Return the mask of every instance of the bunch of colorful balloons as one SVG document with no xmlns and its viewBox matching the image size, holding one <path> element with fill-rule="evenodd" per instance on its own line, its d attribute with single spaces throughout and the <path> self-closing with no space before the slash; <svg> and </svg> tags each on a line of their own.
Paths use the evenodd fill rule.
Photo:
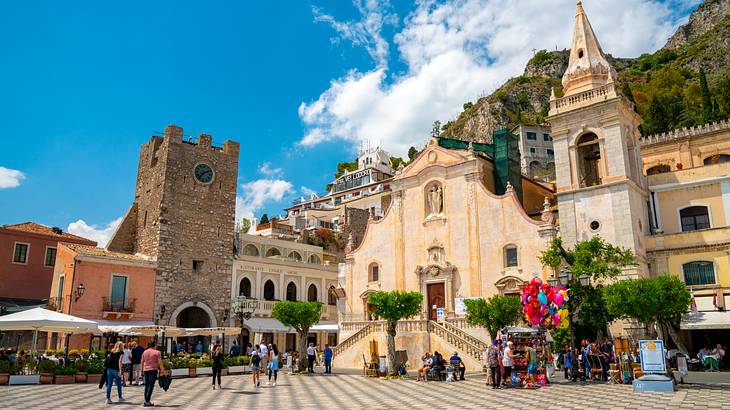
<svg viewBox="0 0 730 410">
<path fill-rule="evenodd" d="M 564 328 L 568 326 L 567 318 L 568 314 L 566 303 L 569 299 L 568 290 L 562 286 L 553 286 L 547 283 L 543 283 L 541 279 L 535 277 L 527 284 L 523 286 L 520 294 L 523 305 L 523 311 L 526 317 L 528 323 L 532 326 L 543 326 L 548 330 L 556 328 Z"/>
</svg>

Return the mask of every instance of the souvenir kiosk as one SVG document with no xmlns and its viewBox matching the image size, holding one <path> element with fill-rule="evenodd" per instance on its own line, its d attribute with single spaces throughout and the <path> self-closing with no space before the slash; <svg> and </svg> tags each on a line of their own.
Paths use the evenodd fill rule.
<svg viewBox="0 0 730 410">
<path fill-rule="evenodd" d="M 538 328 L 506 327 L 500 331 L 503 347 L 509 341 L 513 342 L 512 351 L 517 357 L 513 361 L 512 373 L 519 377 L 519 385 L 525 385 L 527 377 L 527 347 L 533 344 L 535 340 L 539 341 L 536 349 L 538 356 L 547 353 L 546 332 Z M 543 385 L 546 381 L 545 367 L 540 365 L 536 379 L 539 385 Z M 512 375 L 505 375 L 504 377 L 511 381 Z M 513 386 L 517 383 L 512 382 Z"/>
</svg>

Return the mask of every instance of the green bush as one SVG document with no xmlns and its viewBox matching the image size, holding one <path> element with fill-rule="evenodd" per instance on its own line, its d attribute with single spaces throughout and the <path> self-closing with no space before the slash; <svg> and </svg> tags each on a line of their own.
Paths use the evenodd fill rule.
<svg viewBox="0 0 730 410">
<path fill-rule="evenodd" d="M 56 362 L 53 361 L 48 359 L 42 359 L 39 365 L 39 369 L 41 373 L 53 373 L 55 369 L 57 366 Z"/>
<path fill-rule="evenodd" d="M 211 367 L 212 365 L 212 360 L 208 358 L 201 358 L 196 361 L 196 367 Z"/>
<path fill-rule="evenodd" d="M 0 360 L 0 373 L 2 373 L 6 374 L 11 373 L 12 367 L 13 367 L 11 362 L 7 360 Z"/>
<path fill-rule="evenodd" d="M 174 356 L 169 359 L 170 367 L 173 369 L 190 368 L 190 363 L 191 359 L 190 359 L 186 356 Z"/>
<path fill-rule="evenodd" d="M 245 366 L 249 365 L 250 361 L 250 357 L 248 356 L 232 356 L 224 358 L 223 362 L 225 367 L 236 366 Z"/>
<path fill-rule="evenodd" d="M 89 362 L 88 360 L 77 360 L 74 364 L 75 367 L 78 372 L 88 372 Z"/>
<path fill-rule="evenodd" d="M 102 374 L 103 372 L 103 359 L 101 358 L 94 358 L 88 360 L 87 370 L 86 371 L 90 374 Z"/>
<path fill-rule="evenodd" d="M 57 366 L 52 372 L 56 375 L 75 375 L 77 372 L 76 368 L 72 365 L 66 365 L 62 366 Z"/>
</svg>

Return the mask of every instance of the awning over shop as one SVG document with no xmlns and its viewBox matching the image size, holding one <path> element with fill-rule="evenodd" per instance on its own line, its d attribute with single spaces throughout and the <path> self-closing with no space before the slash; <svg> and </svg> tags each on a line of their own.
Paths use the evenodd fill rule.
<svg viewBox="0 0 730 410">
<path fill-rule="evenodd" d="M 255 317 L 244 321 L 244 325 L 248 328 L 255 332 L 268 333 L 292 333 L 295 331 L 290 327 L 286 326 L 274 318 Z"/>
<path fill-rule="evenodd" d="M 222 334 L 229 335 L 236 335 L 241 333 L 241 329 L 236 327 L 217 327 L 213 328 L 186 328 L 180 329 L 185 332 L 185 336 L 218 336 Z"/>
<path fill-rule="evenodd" d="M 143 335 L 142 330 L 150 330 L 154 328 L 155 326 L 154 322 L 150 321 L 123 321 L 97 320 L 99 333 L 117 333 L 123 335 L 137 335 L 135 336 Z M 154 330 L 151 331 L 154 333 Z"/>
<path fill-rule="evenodd" d="M 340 329 L 337 323 L 333 321 L 320 321 L 320 322 L 314 325 L 310 330 L 311 331 L 317 331 L 336 332 Z"/>
<path fill-rule="evenodd" d="M 730 311 L 708 311 L 706 312 L 695 312 L 684 315 L 681 322 L 680 327 L 683 330 L 717 329 L 730 329 Z"/>
</svg>

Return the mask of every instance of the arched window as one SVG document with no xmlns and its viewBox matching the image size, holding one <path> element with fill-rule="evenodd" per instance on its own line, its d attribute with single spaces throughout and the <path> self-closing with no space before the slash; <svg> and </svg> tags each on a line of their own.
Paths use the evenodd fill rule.
<svg viewBox="0 0 730 410">
<path fill-rule="evenodd" d="M 709 209 L 705 206 L 691 206 L 680 210 L 681 227 L 683 232 L 710 228 Z"/>
<path fill-rule="evenodd" d="M 257 247 L 255 245 L 251 244 L 247 244 L 242 250 L 242 254 L 248 256 L 259 256 L 259 251 Z"/>
<path fill-rule="evenodd" d="M 266 256 L 266 257 L 270 257 L 281 256 L 281 251 L 277 248 L 271 248 L 267 251 Z"/>
<path fill-rule="evenodd" d="M 504 249 L 504 267 L 518 267 L 518 248 L 514 245 L 507 245 Z"/>
<path fill-rule="evenodd" d="M 308 299 L 306 299 L 310 302 L 314 302 L 318 300 L 317 296 L 317 289 L 315 285 L 311 283 L 308 289 Z"/>
<path fill-rule="evenodd" d="M 289 258 L 296 261 L 301 261 L 302 259 L 301 255 L 297 252 L 296 251 L 293 251 L 289 254 Z"/>
<path fill-rule="evenodd" d="M 264 299 L 270 301 L 275 299 L 275 287 L 273 281 L 269 280 L 267 280 L 264 285 Z"/>
<path fill-rule="evenodd" d="M 593 133 L 589 133 L 580 137 L 576 144 L 577 148 L 577 154 L 579 177 L 579 183 L 580 187 L 589 187 L 601 184 L 600 161 L 600 147 L 597 135 Z"/>
<path fill-rule="evenodd" d="M 309 263 L 314 264 L 320 264 L 320 258 L 316 255 L 311 255 L 309 258 Z"/>
<path fill-rule="evenodd" d="M 372 263 L 371 265 L 370 263 L 368 270 L 368 274 L 369 282 L 375 282 L 379 281 L 379 265 L 376 263 Z"/>
<path fill-rule="evenodd" d="M 337 303 L 337 298 L 334 286 L 330 286 L 328 293 L 328 305 L 336 305 Z"/>
<path fill-rule="evenodd" d="M 239 287 L 239 296 L 242 296 L 251 297 L 251 283 L 249 279 L 244 277 L 240 282 Z"/>
<path fill-rule="evenodd" d="M 713 262 L 707 261 L 694 261 L 682 265 L 685 284 L 688 286 L 711 285 L 716 283 L 715 278 L 714 266 Z"/>
<path fill-rule="evenodd" d="M 653 175 L 670 172 L 672 168 L 668 165 L 664 164 L 661 165 L 657 165 L 647 169 L 646 174 L 649 175 Z"/>
<path fill-rule="evenodd" d="M 720 154 L 716 155 L 713 155 L 708 157 L 704 159 L 704 165 L 710 165 L 722 163 L 730 162 L 730 155 L 726 154 Z"/>
<path fill-rule="evenodd" d="M 294 282 L 290 282 L 287 286 L 286 293 L 286 300 L 289 301 L 296 301 L 297 299 L 297 290 L 296 286 Z"/>
</svg>

